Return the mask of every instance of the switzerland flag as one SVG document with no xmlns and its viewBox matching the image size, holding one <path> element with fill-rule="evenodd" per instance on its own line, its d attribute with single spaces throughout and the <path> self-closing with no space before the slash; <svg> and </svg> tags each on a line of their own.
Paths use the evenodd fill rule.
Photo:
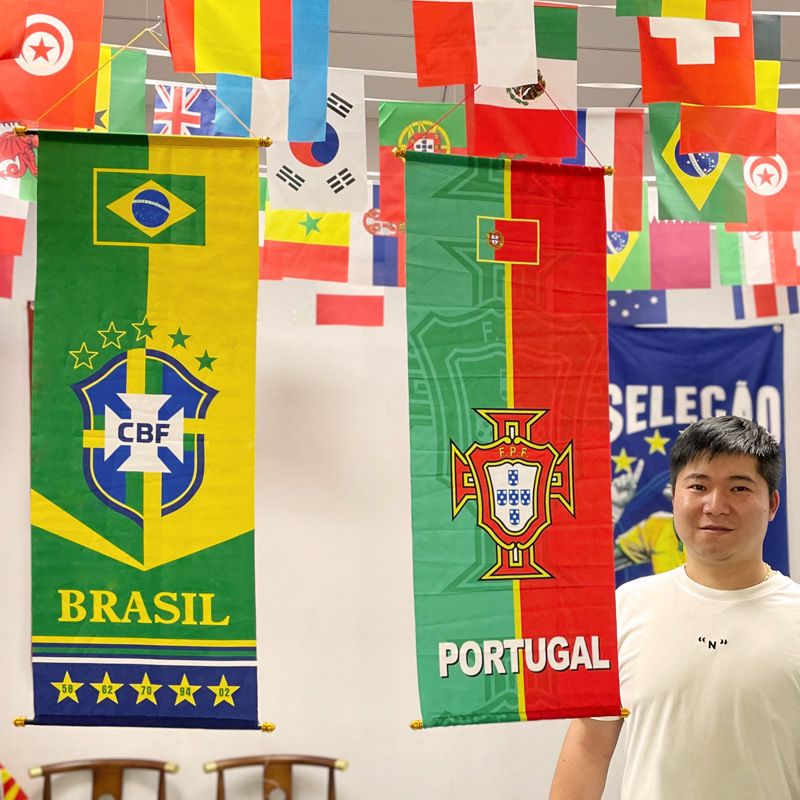
<svg viewBox="0 0 800 800">
<path fill-rule="evenodd" d="M 750 0 L 728 0 L 730 5 L 739 7 L 738 22 L 660 17 L 640 17 L 638 21 L 641 54 L 642 98 L 644 103 L 668 101 L 720 106 L 749 105 L 756 103 L 753 20 Z"/>
<path fill-rule="evenodd" d="M 0 59 L 0 121 L 15 121 L 47 128 L 93 128 L 97 76 L 92 74 L 97 69 L 103 16 L 103 0 L 27 0 L 27 19 L 18 57 Z M 89 79 L 53 109 L 48 110 L 90 75 Z"/>
</svg>

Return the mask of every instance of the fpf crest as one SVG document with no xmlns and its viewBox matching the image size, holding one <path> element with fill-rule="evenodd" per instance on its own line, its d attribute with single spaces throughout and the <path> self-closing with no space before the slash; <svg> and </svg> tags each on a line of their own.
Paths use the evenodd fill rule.
<svg viewBox="0 0 800 800">
<path fill-rule="evenodd" d="M 548 410 L 475 409 L 492 427 L 493 441 L 486 444 L 473 443 L 463 454 L 451 441 L 451 482 L 453 519 L 458 515 L 468 500 L 477 501 L 477 523 L 497 544 L 497 562 L 482 576 L 482 580 L 495 579 L 549 578 L 552 574 L 535 561 L 534 544 L 551 523 L 551 511 L 554 503 L 560 503 L 574 517 L 573 453 L 571 441 L 560 452 L 551 442 L 535 443 L 532 439 L 531 428 Z"/>
</svg>

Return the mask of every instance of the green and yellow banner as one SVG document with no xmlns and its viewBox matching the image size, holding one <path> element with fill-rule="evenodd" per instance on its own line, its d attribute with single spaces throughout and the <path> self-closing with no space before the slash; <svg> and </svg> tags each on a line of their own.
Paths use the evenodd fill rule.
<svg viewBox="0 0 800 800">
<path fill-rule="evenodd" d="M 604 188 L 602 170 L 527 162 L 408 152 L 406 168 L 407 228 L 407 296 L 413 548 L 418 677 L 424 726 L 432 726 L 616 714 L 620 712 L 611 536 Z"/>
<path fill-rule="evenodd" d="M 254 424 L 256 300 L 258 261 L 258 153 L 256 141 L 43 132 L 40 136 L 39 228 L 32 403 L 32 628 L 35 716 L 38 723 L 246 728 L 257 726 L 254 572 Z"/>
</svg>

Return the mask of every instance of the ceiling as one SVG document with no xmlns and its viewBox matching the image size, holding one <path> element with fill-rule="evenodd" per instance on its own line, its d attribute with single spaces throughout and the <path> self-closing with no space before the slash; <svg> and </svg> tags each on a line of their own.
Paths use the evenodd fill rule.
<svg viewBox="0 0 800 800">
<path fill-rule="evenodd" d="M 380 100 L 456 101 L 462 97 L 461 87 L 419 88 L 416 84 L 411 0 L 331 0 L 330 66 L 364 70 L 367 99 L 368 163 L 370 171 L 377 170 L 377 107 Z M 640 71 L 635 18 L 616 18 L 612 0 L 587 0 L 579 4 L 578 59 L 578 104 L 582 107 L 641 107 L 639 89 Z M 800 107 L 800 13 L 797 0 L 753 0 L 753 11 L 782 13 L 782 64 L 780 106 L 786 108 Z M 146 27 L 156 24 L 163 16 L 163 0 L 106 0 L 103 42 L 110 44 L 124 45 Z M 148 64 L 148 79 L 195 82 L 191 75 L 174 73 L 169 57 L 152 56 Z M 161 46 L 146 33 L 135 45 L 159 50 Z M 651 172 L 649 150 L 646 146 L 646 172 Z M 159 37 L 166 43 L 166 34 L 163 24 L 158 31 Z M 199 76 L 208 83 L 213 83 L 214 75 Z"/>
</svg>

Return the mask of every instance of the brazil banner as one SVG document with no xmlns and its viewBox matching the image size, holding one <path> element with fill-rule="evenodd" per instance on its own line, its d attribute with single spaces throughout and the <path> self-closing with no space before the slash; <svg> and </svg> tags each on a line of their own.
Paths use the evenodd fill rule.
<svg viewBox="0 0 800 800">
<path fill-rule="evenodd" d="M 613 558 L 611 545 L 604 197 L 602 170 L 410 152 L 407 157 L 407 294 L 413 548 L 418 678 L 424 726 L 619 714 Z"/>
<path fill-rule="evenodd" d="M 250 728 L 257 726 L 254 572 L 254 459 L 255 327 L 258 256 L 258 151 L 256 142 L 188 138 L 54 133 L 40 134 L 38 258 L 32 392 L 32 640 L 35 722 L 45 724 Z"/>
</svg>

